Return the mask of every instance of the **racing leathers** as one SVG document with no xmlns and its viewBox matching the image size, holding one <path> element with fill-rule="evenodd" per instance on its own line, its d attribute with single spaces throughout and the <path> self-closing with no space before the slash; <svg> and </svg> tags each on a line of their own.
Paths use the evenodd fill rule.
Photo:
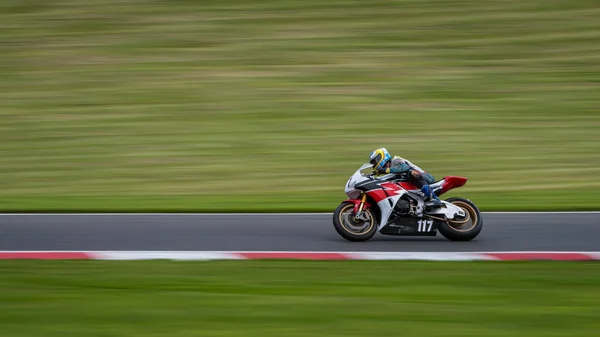
<svg viewBox="0 0 600 337">
<path fill-rule="evenodd" d="M 436 206 L 441 204 L 441 202 L 430 187 L 430 184 L 434 183 L 435 179 L 432 175 L 405 159 L 395 155 L 393 158 L 386 163 L 384 171 L 376 170 L 377 173 L 382 174 L 387 174 L 392 173 L 400 175 L 405 174 L 410 182 L 420 189 L 425 196 L 426 206 Z"/>
</svg>

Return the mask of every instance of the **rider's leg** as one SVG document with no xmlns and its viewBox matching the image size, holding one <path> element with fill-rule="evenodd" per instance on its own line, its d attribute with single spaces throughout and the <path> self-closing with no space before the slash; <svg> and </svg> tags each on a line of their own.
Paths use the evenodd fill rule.
<svg viewBox="0 0 600 337">
<path fill-rule="evenodd" d="M 425 196 L 425 201 L 427 206 L 434 206 L 442 204 L 437 196 L 433 191 L 429 185 L 435 181 L 434 177 L 430 174 L 426 172 L 420 173 L 422 172 L 414 171 L 412 173 L 413 180 L 416 182 L 417 187 L 419 187 L 421 191 Z"/>
</svg>

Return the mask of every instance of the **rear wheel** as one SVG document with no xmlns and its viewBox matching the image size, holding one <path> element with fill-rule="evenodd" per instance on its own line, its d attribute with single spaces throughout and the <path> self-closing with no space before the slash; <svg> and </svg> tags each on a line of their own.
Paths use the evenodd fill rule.
<svg viewBox="0 0 600 337">
<path fill-rule="evenodd" d="M 366 241 L 373 237 L 377 233 L 378 223 L 376 218 L 373 214 L 370 209 L 363 211 L 368 221 L 355 220 L 354 203 L 342 202 L 336 209 L 333 215 L 333 225 L 338 234 L 347 240 L 352 241 Z"/>
<path fill-rule="evenodd" d="M 466 215 L 465 217 L 446 221 L 438 226 L 438 230 L 443 236 L 452 241 L 469 241 L 475 238 L 480 232 L 483 226 L 483 222 L 480 211 L 472 202 L 467 199 L 459 198 L 450 198 L 444 201 L 452 203 L 452 204 L 461 208 L 465 211 Z"/>
</svg>

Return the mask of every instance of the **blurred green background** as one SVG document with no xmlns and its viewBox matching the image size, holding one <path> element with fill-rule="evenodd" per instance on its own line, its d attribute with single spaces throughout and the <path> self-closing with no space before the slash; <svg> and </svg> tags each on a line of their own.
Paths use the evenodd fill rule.
<svg viewBox="0 0 600 337">
<path fill-rule="evenodd" d="M 347 178 L 379 145 L 408 159 L 440 178 L 446 175 L 468 176 L 468 185 L 451 193 L 470 198 L 484 210 L 575 210 L 600 208 L 600 112 L 600 5 L 596 0 L 406 1 L 327 1 L 305 0 L 263 1 L 90 1 L 3 0 L 0 7 L 0 209 L 7 211 L 55 210 L 66 211 L 332 211 L 345 196 L 343 190 Z"/>
</svg>

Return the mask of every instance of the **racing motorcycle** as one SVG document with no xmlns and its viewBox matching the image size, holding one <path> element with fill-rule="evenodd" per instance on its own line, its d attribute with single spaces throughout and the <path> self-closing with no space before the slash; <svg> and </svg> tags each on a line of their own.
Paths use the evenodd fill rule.
<svg viewBox="0 0 600 337">
<path fill-rule="evenodd" d="M 344 191 L 349 198 L 341 203 L 336 209 L 333 216 L 334 227 L 338 234 L 350 241 L 366 241 L 370 239 L 378 232 L 384 235 L 407 236 L 436 236 L 438 231 L 446 238 L 452 241 L 469 241 L 476 237 L 482 229 L 483 223 L 481 214 L 477 206 L 468 199 L 460 198 L 450 198 L 443 200 L 441 205 L 430 207 L 426 207 L 423 194 L 419 188 L 409 182 L 407 175 L 401 176 L 394 174 L 389 174 L 377 177 L 367 171 L 372 171 L 372 164 L 363 164 L 348 180 Z M 430 185 L 434 193 L 438 196 L 466 184 L 467 178 L 458 176 L 445 176 L 444 178 Z"/>
</svg>

